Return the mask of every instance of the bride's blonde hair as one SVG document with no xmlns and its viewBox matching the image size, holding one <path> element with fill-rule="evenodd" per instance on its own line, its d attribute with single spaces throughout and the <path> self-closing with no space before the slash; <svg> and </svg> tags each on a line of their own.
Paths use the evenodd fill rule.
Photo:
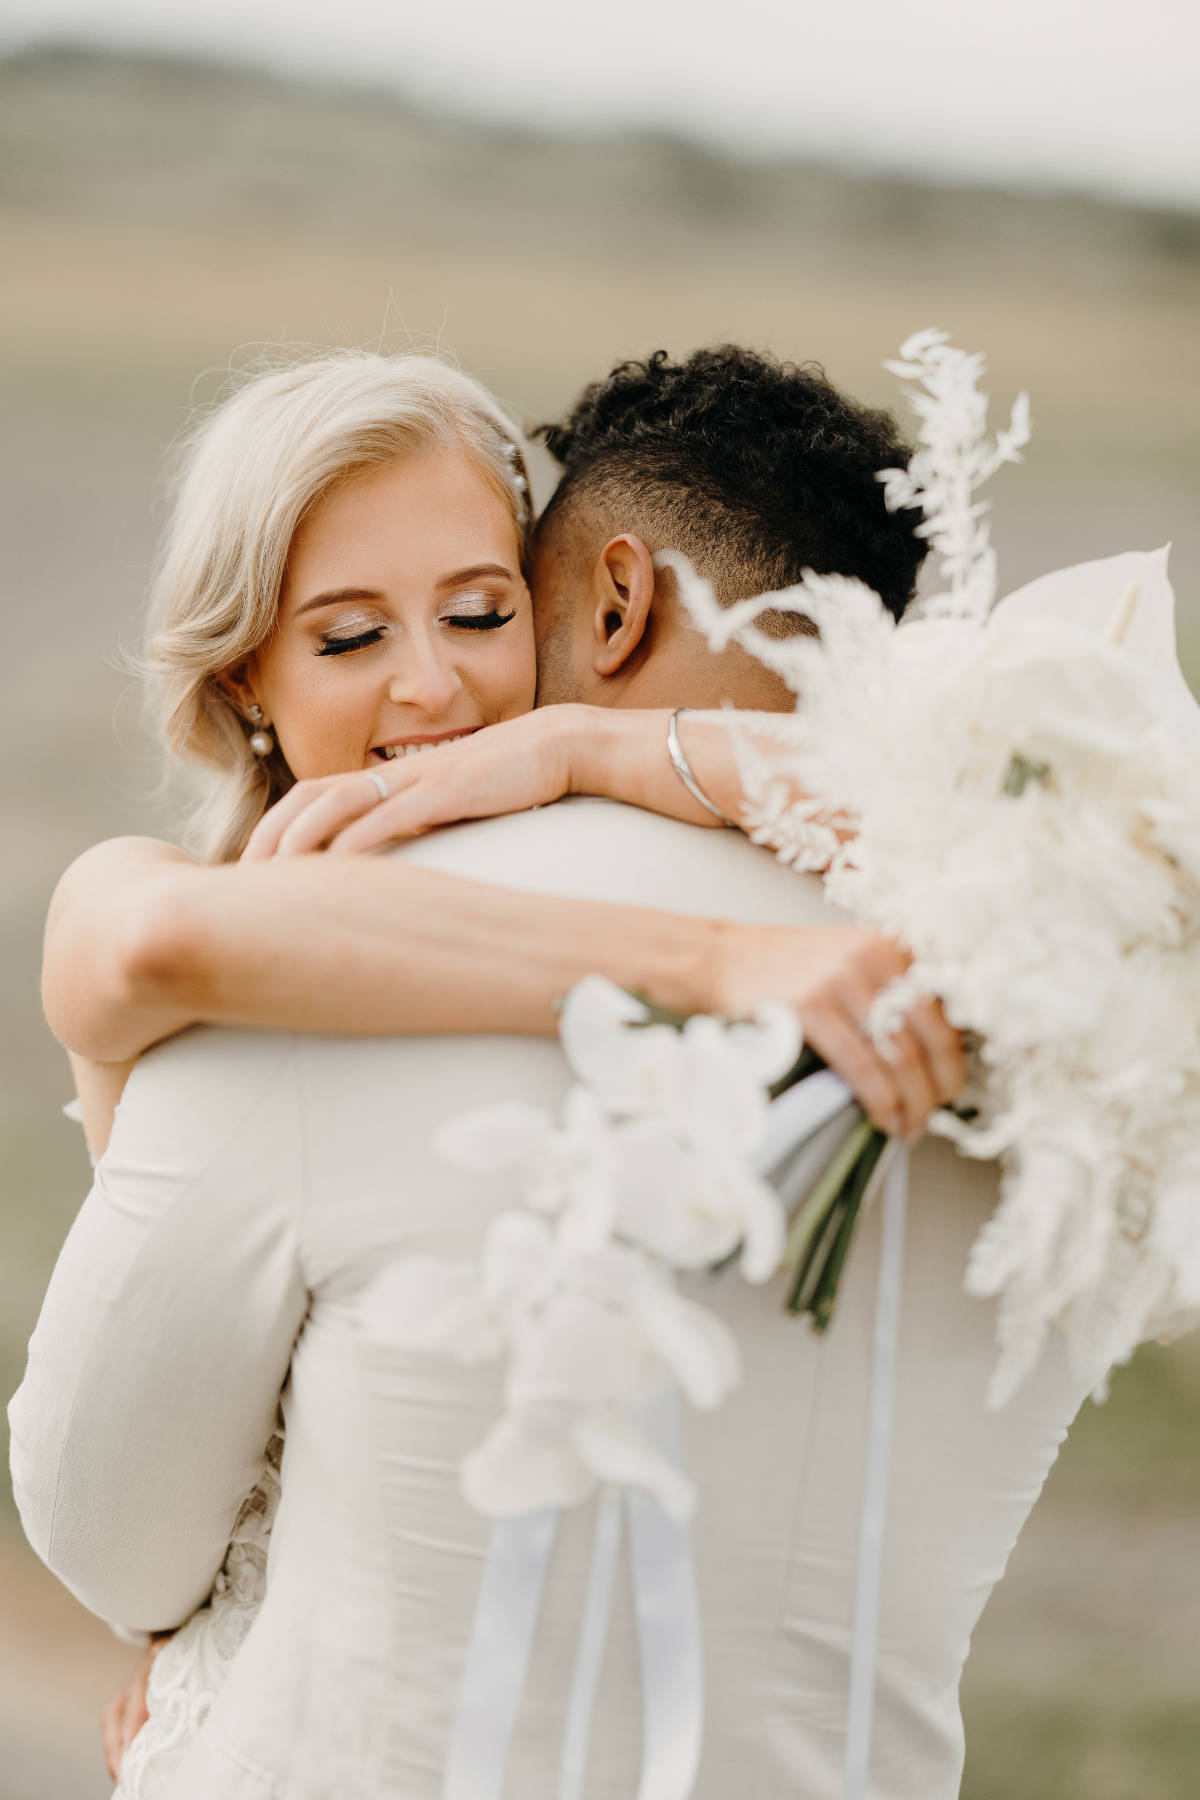
<svg viewBox="0 0 1200 1800">
<path fill-rule="evenodd" d="M 253 727 L 220 677 L 251 659 L 273 631 L 289 547 L 305 513 L 339 482 L 394 458 L 442 445 L 458 446 L 510 508 L 524 551 L 531 514 L 522 433 L 480 384 L 430 355 L 391 356 L 363 351 L 321 355 L 253 377 L 199 421 L 184 440 L 174 505 L 151 590 L 149 627 L 143 662 L 161 739 L 172 756 L 202 766 L 219 777 L 193 811 L 190 836 L 196 851 L 211 861 L 235 860 L 261 816 L 294 782 L 278 748 L 261 758 L 248 745 Z"/>
</svg>

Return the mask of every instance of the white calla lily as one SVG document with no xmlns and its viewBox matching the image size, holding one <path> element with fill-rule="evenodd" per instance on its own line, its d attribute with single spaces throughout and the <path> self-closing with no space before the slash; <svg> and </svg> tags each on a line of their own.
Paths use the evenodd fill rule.
<svg viewBox="0 0 1200 1800">
<path fill-rule="evenodd" d="M 1001 624 L 1053 619 L 1104 639 L 1131 588 L 1136 590 L 1137 600 L 1119 646 L 1123 655 L 1141 669 L 1156 699 L 1161 723 L 1195 747 L 1200 747 L 1200 708 L 1179 666 L 1175 626 L 1176 600 L 1168 574 L 1169 545 L 1150 552 L 1132 551 L 1054 571 L 1005 596 L 996 605 L 990 623 Z"/>
</svg>

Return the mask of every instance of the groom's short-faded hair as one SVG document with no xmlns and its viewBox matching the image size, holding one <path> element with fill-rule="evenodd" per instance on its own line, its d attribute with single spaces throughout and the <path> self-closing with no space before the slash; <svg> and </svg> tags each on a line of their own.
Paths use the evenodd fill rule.
<svg viewBox="0 0 1200 1800">
<path fill-rule="evenodd" d="M 644 361 L 626 361 L 586 389 L 567 418 L 539 433 L 565 472 L 537 528 L 540 539 L 585 529 L 589 536 L 635 532 L 653 547 L 682 550 L 725 602 L 792 585 L 806 569 L 857 576 L 875 589 L 896 618 L 910 601 L 927 546 L 913 535 L 920 514 L 887 512 L 879 471 L 907 464 L 911 453 L 890 414 L 861 405 L 840 393 L 815 365 L 796 366 L 741 346 L 704 347 L 676 364 L 660 349 Z"/>
</svg>

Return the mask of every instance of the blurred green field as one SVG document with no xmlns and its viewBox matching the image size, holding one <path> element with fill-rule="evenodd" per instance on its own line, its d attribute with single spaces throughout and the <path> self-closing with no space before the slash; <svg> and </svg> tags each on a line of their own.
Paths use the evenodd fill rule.
<svg viewBox="0 0 1200 1800">
<path fill-rule="evenodd" d="M 0 899 L 0 1386 L 12 1391 L 52 1259 L 87 1183 L 82 1147 L 57 1110 L 69 1091 L 65 1062 L 39 1018 L 37 974 L 41 920 L 57 874 L 79 849 L 115 831 L 164 829 L 154 759 L 117 651 L 132 642 L 161 512 L 161 460 L 190 403 L 268 343 L 441 343 L 531 417 L 549 416 L 619 357 L 734 337 L 823 365 L 861 397 L 891 404 L 895 386 L 879 365 L 909 331 L 934 322 L 988 354 L 999 411 L 1023 385 L 1032 395 L 1035 436 L 1023 468 L 1004 470 L 991 491 L 1004 586 L 1064 563 L 1171 539 L 1185 664 L 1200 677 L 1200 220 L 1050 196 L 1035 199 L 867 180 L 816 168 L 722 163 L 697 148 L 653 139 L 556 143 L 434 119 L 387 97 L 282 85 L 244 72 L 58 54 L 0 65 L 0 599 L 0 824 L 10 847 Z M 1109 1404 L 1085 1409 L 977 1635 L 965 1691 L 968 1722 L 967 1800 L 1195 1800 L 1200 1776 L 1200 1348 L 1148 1348 L 1115 1379 Z M 93 1715 L 130 1656 L 56 1589 L 23 1548 L 6 1498 L 0 1517 L 0 1800 L 85 1800 L 102 1792 Z"/>
</svg>

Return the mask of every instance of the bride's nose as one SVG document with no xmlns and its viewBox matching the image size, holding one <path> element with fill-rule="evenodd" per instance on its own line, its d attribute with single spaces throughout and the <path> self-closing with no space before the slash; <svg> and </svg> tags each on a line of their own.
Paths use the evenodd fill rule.
<svg viewBox="0 0 1200 1800">
<path fill-rule="evenodd" d="M 434 719 L 448 712 L 461 691 L 463 683 L 449 650 L 434 642 L 411 639 L 407 642 L 403 665 L 394 672 L 388 683 L 389 698 L 394 704 L 417 709 Z"/>
</svg>

